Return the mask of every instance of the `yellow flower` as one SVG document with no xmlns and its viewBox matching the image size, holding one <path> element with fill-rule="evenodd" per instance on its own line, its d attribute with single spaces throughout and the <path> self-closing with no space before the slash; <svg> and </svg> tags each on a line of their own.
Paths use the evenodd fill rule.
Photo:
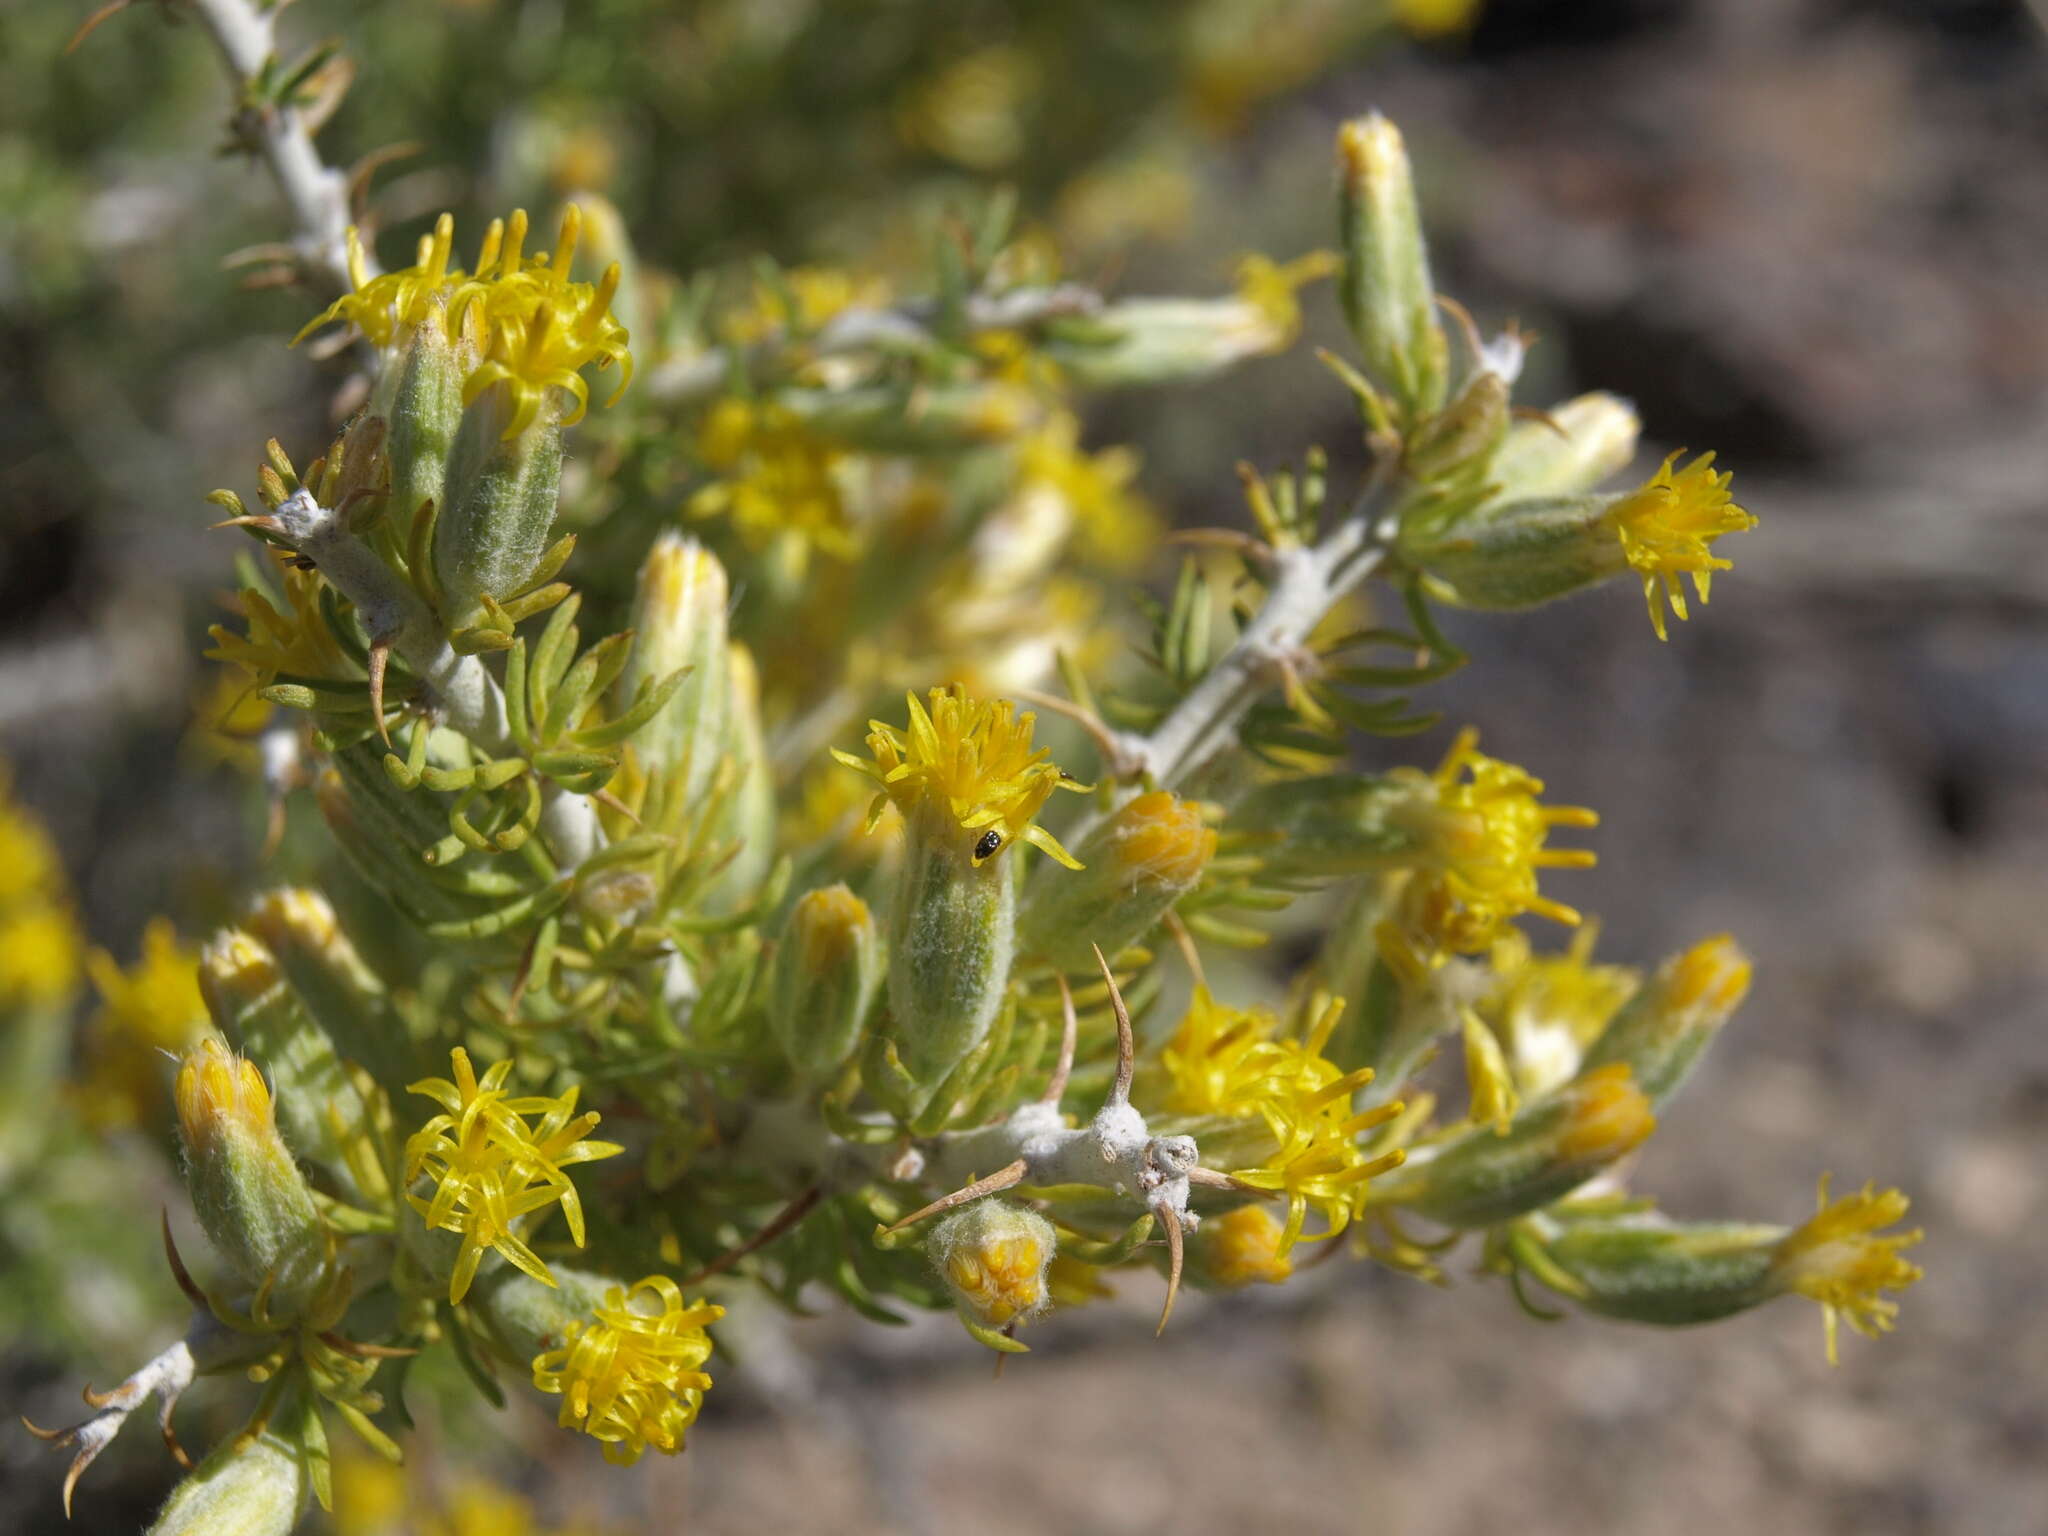
<svg viewBox="0 0 2048 1536">
<path fill-rule="evenodd" d="M 160 1053 L 179 1053 L 209 1033 L 208 1015 L 198 984 L 198 952 L 180 944 L 169 919 L 156 916 L 145 927 L 140 954 L 133 968 L 125 973 L 109 953 L 95 950 L 87 959 L 88 971 L 103 1000 L 91 1023 L 81 1107 L 96 1125 L 132 1124 L 154 1120 L 162 1100 Z"/>
<path fill-rule="evenodd" d="M 1282 264 L 1256 252 L 1243 258 L 1236 272 L 1238 296 L 1256 318 L 1260 341 L 1255 350 L 1262 352 L 1279 352 L 1292 345 L 1299 335 L 1302 321 L 1298 290 L 1309 283 L 1336 274 L 1343 265 L 1337 253 L 1321 249 Z"/>
<path fill-rule="evenodd" d="M 1492 984 L 1477 1007 L 1505 1040 L 1520 1093 L 1537 1095 L 1573 1077 L 1586 1050 L 1599 1036 L 1640 983 L 1640 973 L 1631 967 L 1591 963 L 1599 925 L 1590 921 L 1578 929 L 1564 953 L 1537 956 L 1520 930 L 1508 929 L 1493 944 L 1491 958 Z"/>
<path fill-rule="evenodd" d="M 698 457 L 720 478 L 695 492 L 686 505 L 690 517 L 728 516 L 751 547 L 760 548 L 788 532 L 838 558 L 850 558 L 858 548 L 839 478 L 842 452 L 811 431 L 787 407 L 726 397 L 711 408 L 698 428 Z"/>
<path fill-rule="evenodd" d="M 580 370 L 591 364 L 620 367 L 620 380 L 611 400 L 622 394 L 634 370 L 627 332 L 609 310 L 621 277 L 617 262 L 608 267 L 596 285 L 571 281 L 569 274 L 580 235 L 581 214 L 573 204 L 565 210 L 555 253 L 524 254 L 528 222 L 524 209 L 488 227 L 473 275 L 449 266 L 453 235 L 452 217 L 442 214 L 432 235 L 422 238 L 413 267 L 368 278 L 357 232 L 348 232 L 353 289 L 302 329 L 300 337 L 336 320 L 352 324 L 382 351 L 401 346 L 415 330 L 441 316 L 472 354 L 464 384 L 465 405 L 498 382 L 506 385 L 513 406 L 503 437 L 517 437 L 559 393 L 573 401 L 562 425 L 581 419 L 590 396 Z"/>
<path fill-rule="evenodd" d="M 1552 826 L 1590 827 L 1598 824 L 1597 812 L 1581 807 L 1543 805 L 1538 799 L 1544 784 L 1519 767 L 1478 753 L 1476 730 L 1462 731 L 1411 811 L 1427 853 L 1427 863 L 1414 874 L 1403 897 L 1399 923 L 1411 941 L 1438 954 L 1479 952 L 1501 937 L 1515 918 L 1528 911 L 1574 926 L 1581 920 L 1579 912 L 1540 894 L 1537 869 L 1591 867 L 1597 857 L 1590 851 L 1546 848 L 1545 841 Z"/>
<path fill-rule="evenodd" d="M 628 1291 L 618 1286 L 609 1290 L 590 1322 L 570 1323 L 563 1347 L 538 1355 L 532 1363 L 534 1384 L 539 1390 L 564 1397 L 557 1421 L 604 1443 L 604 1458 L 616 1464 L 632 1465 L 649 1445 L 670 1456 L 683 1449 L 686 1429 L 694 1422 L 712 1379 L 701 1370 L 713 1347 L 704 1326 L 725 1315 L 722 1306 L 685 1302 L 675 1282 L 658 1274 L 641 1280 Z"/>
<path fill-rule="evenodd" d="M 185 1057 L 175 1078 L 175 1101 L 185 1144 L 195 1157 L 203 1155 L 214 1143 L 232 1134 L 276 1140 L 272 1101 L 261 1072 L 253 1061 L 230 1052 L 218 1038 L 208 1035 Z"/>
<path fill-rule="evenodd" d="M 0 763 L 0 910 L 21 904 L 57 898 L 63 890 L 62 868 L 54 845 L 43 825 L 14 804 L 10 795 L 10 779 L 4 765 Z"/>
<path fill-rule="evenodd" d="M 1072 869 L 1081 867 L 1050 833 L 1032 822 L 1055 788 L 1085 789 L 1050 762 L 1049 748 L 1031 749 L 1035 714 L 1014 715 L 1009 700 L 978 701 L 956 685 L 929 690 L 929 712 L 913 693 L 907 696 L 909 719 L 907 732 L 873 719 L 867 740 L 872 761 L 834 748 L 835 759 L 877 780 L 883 789 L 870 804 L 867 823 L 871 828 L 891 802 L 909 818 L 923 809 L 975 836 L 971 858 L 977 866 L 1016 839 L 1030 843 Z"/>
<path fill-rule="evenodd" d="M 0 910 L 0 1009 L 18 1005 L 47 1008 L 65 1003 L 77 986 L 84 942 L 75 922 L 66 910 L 52 903 L 37 902 Z"/>
<path fill-rule="evenodd" d="M 1293 1274 L 1292 1261 L 1280 1250 L 1284 1234 L 1281 1224 L 1264 1205 L 1244 1205 L 1205 1222 L 1201 1229 L 1204 1257 L 1210 1278 L 1224 1287 L 1239 1288 L 1255 1283 L 1281 1284 Z"/>
<path fill-rule="evenodd" d="M 625 1150 L 617 1144 L 582 1139 L 600 1118 L 595 1111 L 576 1116 L 577 1087 L 557 1097 L 509 1098 L 502 1087 L 513 1066 L 510 1059 L 493 1064 L 479 1081 L 463 1048 L 452 1050 L 454 1080 L 435 1078 L 408 1085 L 410 1092 L 431 1098 L 444 1108 L 406 1142 L 406 1184 L 428 1179 L 436 1186 L 430 1198 L 410 1189 L 406 1198 L 431 1230 L 459 1232 L 463 1238 L 450 1283 L 450 1304 L 459 1302 L 472 1281 L 485 1248 L 493 1249 L 529 1276 L 553 1286 L 548 1268 L 518 1235 L 529 1216 L 560 1202 L 575 1245 L 584 1245 L 584 1224 L 580 1200 L 564 1169 L 571 1165 L 614 1156 Z"/>
<path fill-rule="evenodd" d="M 1780 1290 L 1796 1291 L 1823 1305 L 1829 1363 L 1837 1362 L 1837 1321 L 1844 1318 L 1858 1333 L 1874 1338 L 1894 1327 L 1899 1303 L 1880 1294 L 1884 1290 L 1904 1290 L 1922 1277 L 1922 1270 L 1899 1255 L 1924 1237 L 1919 1228 L 1883 1237 L 1878 1233 L 1904 1219 L 1910 1204 L 1904 1193 L 1867 1184 L 1861 1191 L 1830 1202 L 1828 1175 L 1819 1182 L 1817 1214 L 1781 1242 L 1772 1260 L 1772 1280 Z"/>
<path fill-rule="evenodd" d="M 1164 1106 L 1169 1113 L 1262 1121 L 1265 1133 L 1263 1155 L 1255 1165 L 1231 1170 L 1242 1183 L 1285 1195 L 1289 1212 L 1275 1248 L 1282 1259 L 1301 1236 L 1307 1213 L 1313 1209 L 1327 1225 L 1315 1238 L 1336 1236 L 1351 1222 L 1365 1181 L 1403 1161 L 1401 1152 L 1369 1156 L 1357 1138 L 1400 1112 L 1398 1104 L 1353 1115 L 1351 1097 L 1373 1079 L 1370 1067 L 1346 1074 L 1321 1054 L 1344 1009 L 1341 1000 L 1327 1000 L 1318 1007 L 1307 1036 L 1300 1040 L 1276 1039 L 1280 1021 L 1268 1011 L 1231 1009 L 1219 1005 L 1205 987 L 1197 989 L 1184 1022 L 1159 1057 L 1167 1079 Z"/>
<path fill-rule="evenodd" d="M 1712 571 L 1733 568 L 1730 561 L 1712 556 L 1708 546 L 1722 535 L 1754 528 L 1759 520 L 1730 499 L 1731 474 L 1714 472 L 1712 452 L 1673 472 L 1680 453 L 1672 453 L 1650 479 L 1608 511 L 1628 565 L 1640 575 L 1652 624 L 1660 640 L 1668 639 L 1664 602 L 1681 621 L 1689 617 L 1679 574 L 1690 573 L 1700 602 L 1707 603 Z"/>
<path fill-rule="evenodd" d="M 320 606 L 321 578 L 318 573 L 298 568 L 280 555 L 277 571 L 286 604 L 281 610 L 267 594 L 253 585 L 243 588 L 235 602 L 245 622 L 246 634 L 237 634 L 224 625 L 215 624 L 208 630 L 214 646 L 203 654 L 253 675 L 250 692 L 275 681 L 280 674 L 308 678 L 358 678 L 362 670 L 347 659 L 333 635 Z"/>
<path fill-rule="evenodd" d="M 1092 454 L 1079 450 L 1079 422 L 1071 412 L 1061 411 L 1021 441 L 1018 457 L 1019 497 L 1054 496 L 1078 532 L 1083 552 L 1091 559 L 1114 570 L 1134 569 L 1155 549 L 1162 527 L 1154 509 L 1130 488 L 1138 469 L 1138 455 L 1128 447 L 1114 447 Z"/>
</svg>

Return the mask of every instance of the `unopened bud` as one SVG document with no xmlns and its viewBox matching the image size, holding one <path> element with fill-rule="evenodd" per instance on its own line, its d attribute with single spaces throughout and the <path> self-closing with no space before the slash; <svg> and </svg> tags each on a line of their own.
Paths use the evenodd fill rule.
<svg viewBox="0 0 2048 1536">
<path fill-rule="evenodd" d="M 424 320 L 405 337 L 395 356 L 388 357 L 373 405 L 390 424 L 387 445 L 392 506 L 406 528 L 428 500 L 445 509 L 449 462 L 463 413 L 463 385 L 466 371 L 461 344 L 449 336 L 444 305 L 436 301 Z"/>
<path fill-rule="evenodd" d="M 1733 1222 L 1674 1224 L 1655 1216 L 1625 1216 L 1616 1218 L 1571 1220 L 1544 1248 L 1545 1257 L 1579 1287 L 1572 1294 L 1580 1306 L 1599 1315 L 1662 1326 L 1682 1326 L 1720 1319 L 1755 1307 L 1778 1293 L 1768 1282 L 1773 1256 L 1787 1231 L 1783 1227 Z"/>
<path fill-rule="evenodd" d="M 807 892 L 793 907 L 776 956 L 769 1010 L 770 1024 L 792 1063 L 802 1071 L 823 1074 L 840 1065 L 857 1047 L 883 978 L 882 940 L 868 906 L 842 884 Z"/>
<path fill-rule="evenodd" d="M 759 673 L 750 650 L 736 641 L 728 645 L 728 681 L 725 762 L 729 765 L 730 787 L 719 817 L 717 841 L 737 843 L 736 853 L 707 895 L 706 906 L 714 912 L 738 909 L 751 903 L 774 862 L 777 811 L 773 777 L 761 715 Z"/>
<path fill-rule="evenodd" d="M 1339 283 L 1343 306 L 1366 369 L 1376 383 L 1391 393 L 1404 420 L 1415 421 L 1437 412 L 1444 400 L 1448 374 L 1448 344 L 1436 314 L 1436 301 L 1406 150 L 1397 127 L 1376 112 L 1343 125 L 1338 136 L 1340 181 L 1339 226 L 1345 264 Z"/>
<path fill-rule="evenodd" d="M 1191 1241 L 1203 1275 L 1220 1287 L 1237 1289 L 1254 1283 L 1281 1284 L 1293 1274 L 1293 1263 L 1279 1247 L 1285 1230 L 1280 1220 L 1264 1205 L 1246 1205 L 1204 1221 Z"/>
<path fill-rule="evenodd" d="M 1279 782 L 1253 790 L 1230 811 L 1232 830 L 1252 837 L 1266 872 L 1281 878 L 1333 878 L 1412 867 L 1429 854 L 1431 839 L 1426 807 L 1418 808 L 1418 797 L 1427 798 L 1427 786 L 1417 779 L 1334 773 L 1306 780 Z"/>
<path fill-rule="evenodd" d="M 1058 1244 L 1052 1224 L 1035 1212 L 985 1197 L 946 1218 L 933 1231 L 928 1242 L 932 1260 L 961 1314 L 982 1328 L 1002 1328 L 1031 1319 L 1046 1308 L 1048 1298 L 1047 1271 Z"/>
<path fill-rule="evenodd" d="M 888 987 L 894 1037 L 904 1064 L 920 1084 L 932 1089 L 985 1037 L 1001 1007 L 1015 953 L 1016 906 L 1014 858 L 974 859 L 973 845 L 943 808 L 923 806 L 913 809 L 890 909 Z"/>
<path fill-rule="evenodd" d="M 1112 955 L 1143 937 L 1200 879 L 1215 851 L 1218 834 L 1204 822 L 1197 805 L 1160 790 L 1137 796 L 1090 832 L 1074 852 L 1084 868 L 1073 872 L 1048 864 L 1037 870 L 1027 888 L 1020 920 L 1021 948 L 1068 970 L 1092 965 L 1093 945 Z"/>
<path fill-rule="evenodd" d="M 289 1146 L 327 1177 L 335 1191 L 358 1205 L 389 1196 L 374 1139 L 373 1114 L 357 1078 L 339 1056 L 332 1039 L 307 1012 L 270 951 L 246 931 L 235 929 L 220 932 L 201 953 L 199 984 L 213 1021 L 228 1041 L 250 1058 L 249 1066 L 266 1071 L 277 1092 L 276 1113 Z"/>
<path fill-rule="evenodd" d="M 1539 418 L 1515 422 L 1508 430 L 1492 463 L 1491 479 L 1499 487 L 1496 504 L 1584 495 L 1627 467 L 1636 453 L 1641 421 L 1630 403 L 1606 392 L 1593 392 L 1570 399 Z"/>
<path fill-rule="evenodd" d="M 633 739 L 634 748 L 651 775 L 662 780 L 678 815 L 694 813 L 725 755 L 731 702 L 727 625 L 730 591 L 726 573 L 717 558 L 693 539 L 668 531 L 656 539 L 641 568 L 632 613 L 635 646 L 615 690 L 617 706 L 623 710 L 640 690 L 682 670 L 682 681 L 653 719 Z"/>
<path fill-rule="evenodd" d="M 1460 606 L 1493 612 L 1532 608 L 1622 573 L 1629 567 L 1607 516 L 1613 497 L 1580 495 L 1498 504 L 1442 525 L 1402 537 L 1402 556 L 1426 574 L 1440 593 Z"/>
<path fill-rule="evenodd" d="M 1587 1053 L 1586 1069 L 1624 1063 L 1654 1105 L 1661 1106 L 1678 1089 L 1700 1056 L 1746 997 L 1751 977 L 1751 962 L 1731 937 L 1720 934 L 1668 960 L 1619 1012 Z"/>
<path fill-rule="evenodd" d="M 1649 1099 L 1632 1081 L 1627 1066 L 1616 1064 L 1583 1073 L 1560 1089 L 1526 1104 L 1500 1135 L 1492 1124 L 1477 1125 L 1434 1148 L 1416 1150 L 1402 1167 L 1373 1181 L 1368 1195 L 1372 1203 L 1392 1204 L 1447 1226 L 1469 1228 L 1494 1225 L 1553 1202 L 1631 1152 L 1648 1137 L 1656 1125 Z"/>
<path fill-rule="evenodd" d="M 214 1451 L 175 1488 L 146 1536 L 288 1536 L 298 1523 L 311 1487 L 306 1421 L 313 1412 L 302 1386 L 289 1386 L 269 1409 L 258 1432 L 225 1437 Z"/>
<path fill-rule="evenodd" d="M 198 1217 L 216 1249 L 246 1284 L 268 1290 L 266 1306 L 271 1316 L 285 1318 L 302 1312 L 323 1274 L 326 1236 L 311 1192 L 276 1128 L 269 1092 L 255 1064 L 230 1052 L 220 1041 L 209 1036 L 185 1055 L 176 1078 L 175 1095 L 186 1160 L 185 1177 Z"/>
<path fill-rule="evenodd" d="M 443 594 L 443 617 L 453 629 L 471 627 L 485 616 L 480 601 L 485 595 L 504 600 L 523 590 L 543 560 L 556 515 L 563 459 L 563 437 L 556 406 L 550 400 L 521 431 L 505 436 L 518 408 L 511 385 L 502 381 L 488 385 L 464 409 L 449 453 L 444 502 L 434 530 L 434 569 Z"/>
<path fill-rule="evenodd" d="M 277 887 L 260 894 L 250 905 L 244 925 L 276 958 L 292 991 L 343 1056 L 368 1068 L 389 1093 L 396 1094 L 421 1074 L 422 1063 L 384 987 L 343 930 L 333 907 L 321 892 L 301 887 Z"/>
</svg>

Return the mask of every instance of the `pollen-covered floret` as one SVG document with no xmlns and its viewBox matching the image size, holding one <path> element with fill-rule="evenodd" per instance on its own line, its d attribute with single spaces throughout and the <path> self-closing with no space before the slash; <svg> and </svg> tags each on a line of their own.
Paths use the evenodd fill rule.
<svg viewBox="0 0 2048 1536">
<path fill-rule="evenodd" d="M 1711 555 L 1710 545 L 1723 535 L 1753 528 L 1759 520 L 1730 498 L 1731 473 L 1715 473 L 1712 453 L 1703 454 L 1681 469 L 1674 468 L 1681 453 L 1672 453 L 1648 481 L 1615 504 L 1607 513 L 1628 564 L 1641 576 L 1651 622 L 1660 640 L 1668 639 L 1664 604 L 1682 621 L 1689 617 L 1679 575 L 1690 574 L 1700 603 L 1707 603 L 1712 571 L 1732 569 L 1732 561 Z"/>
<path fill-rule="evenodd" d="M 525 1219 L 559 1202 L 564 1209 L 573 1242 L 581 1248 L 585 1238 L 581 1200 L 564 1170 L 571 1165 L 614 1156 L 625 1149 L 616 1144 L 583 1139 L 600 1120 L 596 1111 L 576 1115 L 577 1087 L 557 1097 L 508 1098 L 503 1086 L 513 1064 L 509 1059 L 495 1063 L 479 1080 L 464 1049 L 452 1050 L 453 1080 L 433 1078 L 409 1085 L 409 1091 L 432 1099 L 444 1108 L 406 1142 L 406 1184 L 416 1186 L 423 1180 L 433 1185 L 430 1196 L 410 1187 L 406 1198 L 430 1229 L 461 1233 L 461 1245 L 450 1281 L 450 1304 L 463 1299 L 486 1248 L 495 1250 L 523 1272 L 549 1285 L 555 1283 L 547 1268 L 519 1234 L 532 1224 Z"/>
<path fill-rule="evenodd" d="M 569 1323 L 562 1347 L 538 1355 L 532 1362 L 533 1381 L 538 1390 L 562 1396 L 558 1425 L 578 1430 L 603 1443 L 606 1460 L 631 1466 L 650 1445 L 666 1456 L 679 1453 L 713 1379 L 701 1370 L 713 1347 L 705 1326 L 723 1316 L 725 1308 L 704 1302 L 686 1302 L 674 1280 L 656 1274 L 639 1280 L 631 1289 L 610 1288 L 590 1321 Z"/>
<path fill-rule="evenodd" d="M 1795 1291 L 1820 1303 L 1824 1312 L 1829 1362 L 1836 1362 L 1838 1321 L 1845 1319 L 1858 1333 L 1874 1338 L 1894 1327 L 1899 1303 L 1880 1293 L 1905 1289 L 1921 1278 L 1922 1270 L 1901 1256 L 1903 1250 L 1918 1243 L 1924 1234 L 1918 1229 L 1879 1235 L 1905 1218 L 1910 1203 L 1904 1193 L 1867 1183 L 1861 1191 L 1831 1201 L 1828 1176 L 1819 1183 L 1817 1214 L 1783 1240 L 1772 1260 L 1772 1281 L 1782 1290 Z"/>
<path fill-rule="evenodd" d="M 909 720 L 907 730 L 870 720 L 869 759 L 834 749 L 837 760 L 877 780 L 882 790 L 871 803 L 867 822 L 871 828 L 892 801 L 909 819 L 921 810 L 935 812 L 967 834 L 972 863 L 980 864 L 1017 839 L 1030 843 L 1072 869 L 1081 865 L 1034 819 L 1056 788 L 1085 789 L 1051 763 L 1049 748 L 1032 749 L 1034 713 L 1015 714 L 1008 700 L 986 701 L 972 698 L 956 685 L 929 691 L 929 709 L 912 694 L 907 697 Z"/>
</svg>

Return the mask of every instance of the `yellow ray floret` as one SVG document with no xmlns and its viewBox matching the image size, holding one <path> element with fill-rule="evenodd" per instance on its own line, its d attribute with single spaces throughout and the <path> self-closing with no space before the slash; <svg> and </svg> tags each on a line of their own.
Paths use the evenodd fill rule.
<svg viewBox="0 0 2048 1536">
<path fill-rule="evenodd" d="M 614 1156 L 625 1149 L 616 1144 L 582 1139 L 600 1118 L 594 1111 L 576 1115 L 577 1088 L 557 1097 L 508 1098 L 503 1086 L 513 1063 L 498 1061 L 479 1080 L 464 1049 L 452 1051 L 453 1080 L 434 1078 L 409 1085 L 409 1091 L 432 1099 L 444 1108 L 406 1142 L 406 1184 L 433 1183 L 431 1197 L 411 1187 L 406 1198 L 431 1229 L 461 1233 L 461 1244 L 450 1282 L 450 1303 L 460 1302 L 473 1279 L 484 1250 L 493 1249 L 525 1273 L 546 1284 L 555 1284 L 549 1270 L 519 1235 L 533 1224 L 525 1219 L 560 1202 L 576 1246 L 585 1243 L 581 1202 L 564 1169 L 571 1165 Z"/>
<path fill-rule="evenodd" d="M 1673 469 L 1681 453 L 1672 453 L 1646 483 L 1614 505 L 1608 512 L 1628 564 L 1640 575 L 1652 625 L 1661 641 L 1668 638 L 1664 604 L 1682 621 L 1689 617 L 1679 575 L 1690 573 L 1700 602 L 1707 603 L 1712 571 L 1732 568 L 1731 561 L 1711 555 L 1709 545 L 1724 534 L 1752 529 L 1759 520 L 1730 499 L 1731 474 L 1712 470 L 1713 453 L 1703 454 L 1681 469 Z"/>
<path fill-rule="evenodd" d="M 972 861 L 978 865 L 1017 839 L 1031 843 L 1071 869 L 1081 867 L 1051 834 L 1033 822 L 1055 788 L 1085 790 L 1049 761 L 1049 748 L 1032 749 L 1033 713 L 1015 714 L 1009 700 L 976 700 L 957 685 L 930 690 L 928 707 L 913 694 L 907 696 L 909 719 L 907 730 L 872 720 L 867 741 L 872 760 L 834 749 L 835 759 L 876 779 L 883 790 L 869 806 L 870 828 L 892 801 L 911 820 L 919 810 L 933 811 L 971 835 Z"/>
<path fill-rule="evenodd" d="M 1899 1304 L 1880 1292 L 1908 1288 L 1923 1276 L 1920 1268 L 1901 1257 L 1901 1251 L 1922 1240 L 1919 1228 L 1881 1237 L 1880 1231 L 1904 1219 L 1910 1203 L 1902 1192 L 1866 1184 L 1862 1191 L 1830 1201 L 1827 1175 L 1819 1183 L 1817 1214 L 1783 1241 L 1772 1259 L 1773 1278 L 1778 1287 L 1808 1296 L 1823 1306 L 1829 1362 L 1837 1361 L 1838 1321 L 1844 1319 L 1859 1333 L 1873 1338 L 1893 1328 Z"/>
<path fill-rule="evenodd" d="M 565 210 L 555 251 L 527 256 L 523 250 L 529 222 L 523 209 L 490 224 L 473 273 L 449 266 L 454 226 L 446 213 L 420 244 L 416 264 L 401 271 L 368 277 L 358 233 L 349 231 L 353 288 L 301 331 L 300 337 L 337 320 L 352 325 L 381 350 L 396 348 L 438 315 L 465 349 L 465 405 L 495 384 L 507 385 L 511 406 L 504 437 L 516 437 L 560 394 L 570 398 L 564 426 L 582 418 L 590 395 L 580 371 L 587 365 L 618 365 L 621 379 L 611 397 L 614 402 L 630 380 L 633 366 L 628 333 L 610 311 L 621 273 L 614 262 L 595 285 L 572 281 L 569 276 L 580 234 L 581 214 L 573 204 Z"/>
<path fill-rule="evenodd" d="M 603 1442 L 605 1459 L 619 1465 L 634 1464 L 649 1445 L 668 1456 L 680 1452 L 712 1379 L 700 1369 L 713 1348 L 705 1326 L 723 1317 L 725 1308 L 704 1302 L 686 1302 L 674 1280 L 657 1275 L 641 1279 L 630 1289 L 611 1287 L 589 1321 L 569 1323 L 563 1347 L 539 1355 L 531 1362 L 535 1388 L 563 1398 L 557 1422 Z"/>
</svg>

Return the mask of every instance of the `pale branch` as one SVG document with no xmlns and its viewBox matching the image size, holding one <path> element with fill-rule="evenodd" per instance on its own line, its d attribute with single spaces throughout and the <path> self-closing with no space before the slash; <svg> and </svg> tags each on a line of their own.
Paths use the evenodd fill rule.
<svg viewBox="0 0 2048 1536">
<path fill-rule="evenodd" d="M 859 307 L 843 310 L 797 346 L 783 333 L 748 348 L 699 351 L 668 359 L 651 370 L 644 386 L 648 398 L 668 404 L 686 404 L 712 396 L 729 385 L 736 360 L 747 380 L 758 380 L 786 363 L 795 351 L 809 360 L 871 351 L 926 352 L 939 345 L 937 302 L 923 299 L 888 308 Z M 960 321 L 967 335 L 1024 327 L 1056 319 L 1092 315 L 1100 311 L 1104 300 L 1093 290 L 1073 283 L 994 294 L 975 294 L 966 299 Z"/>
<path fill-rule="evenodd" d="M 252 87 L 276 57 L 276 21 L 281 8 L 261 9 L 250 0 L 181 0 L 197 17 L 220 52 L 237 96 L 235 131 L 261 153 L 289 209 L 293 228 L 292 244 L 306 270 L 337 292 L 352 287 L 347 258 L 347 230 L 351 222 L 348 177 L 323 161 L 301 112 L 291 103 L 254 104 Z"/>
</svg>

